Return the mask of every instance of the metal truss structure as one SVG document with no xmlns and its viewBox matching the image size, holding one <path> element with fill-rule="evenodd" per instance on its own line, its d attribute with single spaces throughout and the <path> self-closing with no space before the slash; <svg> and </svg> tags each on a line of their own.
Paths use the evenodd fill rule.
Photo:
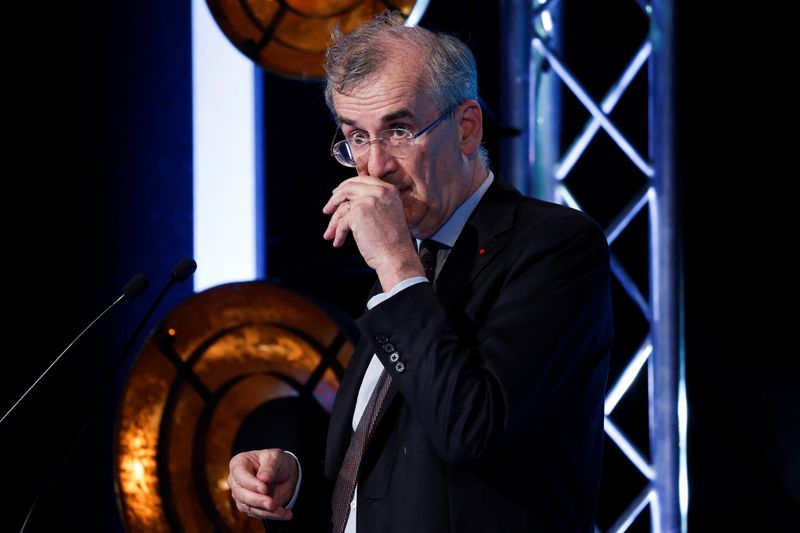
<svg viewBox="0 0 800 533">
<path fill-rule="evenodd" d="M 571 29 L 567 12 L 583 9 L 569 0 L 502 0 L 500 18 L 504 60 L 501 113 L 507 130 L 521 133 L 501 142 L 501 167 L 505 176 L 523 192 L 585 210 L 602 224 L 612 252 L 611 266 L 615 280 L 615 309 L 618 321 L 625 318 L 616 311 L 617 302 L 624 300 L 645 326 L 636 342 L 617 342 L 605 402 L 606 450 L 614 446 L 634 468 L 624 474 L 639 478 L 633 483 L 638 491 L 626 497 L 627 505 L 604 513 L 615 517 L 601 530 L 613 532 L 647 528 L 645 518 L 637 519 L 649 507 L 649 530 L 655 532 L 685 532 L 688 492 L 686 465 L 686 395 L 684 379 L 681 288 L 675 178 L 673 174 L 672 43 L 672 1 L 629 0 L 644 22 L 643 40 L 628 51 L 625 62 L 615 58 L 614 65 L 625 65 L 601 97 L 592 95 L 565 57 L 562 46 Z M 589 148 L 602 133 L 606 138 L 602 150 L 613 150 L 635 176 L 624 188 L 624 200 L 596 215 L 582 200 L 579 183 L 574 188 L 569 181 L 580 162 L 590 158 Z M 643 140 L 637 144 L 611 116 L 637 78 L 642 102 L 638 110 Z M 616 408 L 627 400 L 643 403 L 625 412 L 647 412 L 646 446 L 638 445 L 624 430 L 624 421 Z M 625 253 L 615 251 L 615 243 L 627 235 L 628 240 L 640 239 L 645 273 L 638 278 L 629 272 Z M 563 134 L 563 102 L 569 97 L 588 117 L 575 136 Z M 614 188 L 618 170 L 591 163 L 592 179 L 603 179 L 604 188 Z M 604 480 L 624 475 L 605 464 Z M 603 32 L 622 32 L 628 29 L 621 19 L 619 27 L 606 27 Z M 647 392 L 635 397 L 629 393 L 636 383 Z M 602 494 L 610 485 L 604 481 L 600 497 L 601 507 L 610 500 Z M 578 41 L 581 46 L 591 46 L 589 38 Z M 631 231 L 635 219 L 643 230 Z"/>
</svg>

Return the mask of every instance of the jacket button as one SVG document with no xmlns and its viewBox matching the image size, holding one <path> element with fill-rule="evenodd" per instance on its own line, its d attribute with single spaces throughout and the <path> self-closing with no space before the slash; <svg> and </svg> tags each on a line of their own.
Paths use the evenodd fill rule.
<svg viewBox="0 0 800 533">
<path fill-rule="evenodd" d="M 389 361 L 392 363 L 396 363 L 399 359 L 399 355 L 397 352 L 393 352 L 393 353 L 389 355 Z"/>
<path fill-rule="evenodd" d="M 383 349 L 384 349 L 386 353 L 390 353 L 394 351 L 396 349 L 395 348 L 391 343 L 387 343 L 383 345 Z"/>
<path fill-rule="evenodd" d="M 395 369 L 398 373 L 402 373 L 405 371 L 405 367 L 404 363 L 400 362 L 399 362 L 395 365 Z"/>
</svg>

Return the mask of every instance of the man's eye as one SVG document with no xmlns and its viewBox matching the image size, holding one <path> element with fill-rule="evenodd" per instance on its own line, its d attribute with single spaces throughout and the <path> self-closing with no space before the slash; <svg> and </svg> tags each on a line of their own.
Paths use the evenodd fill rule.
<svg viewBox="0 0 800 533">
<path fill-rule="evenodd" d="M 350 135 L 349 142 L 356 146 L 361 146 L 369 142 L 369 138 L 367 134 L 363 132 L 355 132 Z"/>
<path fill-rule="evenodd" d="M 404 128 L 396 128 L 388 130 L 388 134 L 387 136 L 389 140 L 393 140 L 395 141 L 399 140 L 406 139 L 411 136 L 410 132 Z"/>
</svg>

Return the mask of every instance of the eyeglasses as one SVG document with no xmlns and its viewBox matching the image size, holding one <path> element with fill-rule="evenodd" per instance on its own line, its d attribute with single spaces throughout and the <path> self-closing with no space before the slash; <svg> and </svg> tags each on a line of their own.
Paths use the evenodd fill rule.
<svg viewBox="0 0 800 533">
<path fill-rule="evenodd" d="M 350 167 L 356 167 L 368 153 L 370 145 L 377 142 L 390 156 L 402 158 L 407 155 L 420 137 L 429 132 L 437 125 L 454 112 L 457 106 L 452 106 L 430 124 L 415 134 L 405 128 L 392 128 L 380 131 L 375 139 L 370 139 L 368 134 L 362 131 L 357 131 L 348 139 L 341 140 L 337 142 L 338 130 L 332 142 L 331 149 L 331 155 L 342 165 Z"/>
</svg>

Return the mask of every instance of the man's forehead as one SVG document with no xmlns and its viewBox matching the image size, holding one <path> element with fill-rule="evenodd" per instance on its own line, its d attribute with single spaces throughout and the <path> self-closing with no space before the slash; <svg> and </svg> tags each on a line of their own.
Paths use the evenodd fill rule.
<svg viewBox="0 0 800 533">
<path fill-rule="evenodd" d="M 382 68 L 342 92 L 334 91 L 332 97 L 337 120 L 343 124 L 352 124 L 360 120 L 378 121 L 384 123 L 404 119 L 413 120 L 427 114 L 431 103 L 426 84 L 423 80 L 418 59 L 404 57 L 388 63 Z"/>
</svg>

